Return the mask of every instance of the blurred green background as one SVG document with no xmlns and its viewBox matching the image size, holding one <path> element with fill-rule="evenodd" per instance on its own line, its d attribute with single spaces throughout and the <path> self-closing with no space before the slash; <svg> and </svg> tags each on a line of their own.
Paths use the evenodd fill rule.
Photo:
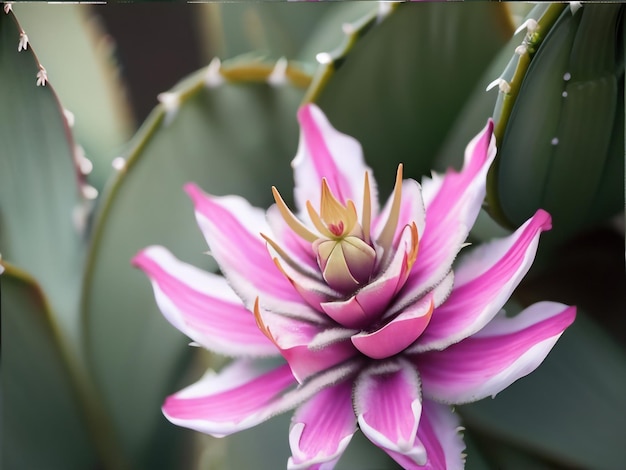
<svg viewBox="0 0 626 470">
<path fill-rule="evenodd" d="M 303 101 L 317 101 L 337 128 L 359 139 L 384 195 L 389 193 L 398 162 L 404 162 L 406 175 L 415 178 L 461 164 L 464 146 L 491 115 L 496 121 L 499 153 L 489 179 L 488 202 L 470 236 L 475 243 L 506 234 L 541 206 L 553 213 L 554 229 L 543 238 L 534 268 L 515 294 L 510 308 L 546 299 L 579 305 L 578 318 L 540 368 L 493 399 L 457 408 L 464 421 L 469 469 L 581 468 L 618 469 L 626 465 L 622 428 L 626 420 L 626 299 L 624 261 L 624 5 L 587 3 L 578 11 L 565 4 L 473 3 L 399 5 L 354 2 L 285 4 L 261 3 L 170 5 L 68 5 L 14 4 L 12 13 L 0 13 L 0 252 L 2 256 L 2 467 L 9 469 L 198 469 L 283 468 L 288 457 L 289 414 L 224 440 L 213 439 L 169 424 L 159 410 L 164 397 L 196 379 L 208 365 L 219 366 L 220 360 L 191 347 L 158 313 L 147 278 L 129 265 L 136 251 L 150 244 L 167 245 L 181 260 L 215 270 L 181 186 L 191 180 L 213 194 L 241 194 L 259 207 L 272 204 L 270 186 L 292 187 L 289 163 L 295 154 L 298 136 L 296 110 Z M 337 468 L 350 469 L 396 468 L 391 460 L 360 436 L 355 438 Z M 513 33 L 529 14 L 541 25 L 537 34 Z M 509 92 L 484 90 L 498 76 L 507 81 Z M 30 39 L 28 50 L 17 52 L 21 28 Z M 36 87 L 40 65 L 46 69 L 49 85 Z"/>
</svg>

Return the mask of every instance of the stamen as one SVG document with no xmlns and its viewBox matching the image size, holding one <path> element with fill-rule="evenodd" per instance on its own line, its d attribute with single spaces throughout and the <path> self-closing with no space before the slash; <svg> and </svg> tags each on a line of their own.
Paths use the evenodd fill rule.
<svg viewBox="0 0 626 470">
<path fill-rule="evenodd" d="M 272 343 L 277 344 L 271 333 L 269 329 L 265 324 L 262 319 L 259 306 L 259 298 L 257 297 L 254 304 L 253 312 L 256 323 L 259 329 Z"/>
<path fill-rule="evenodd" d="M 276 242 L 264 234 L 260 233 L 261 237 L 269 244 L 286 263 L 296 270 L 305 274 L 302 269 L 302 266 L 291 258 Z"/>
<path fill-rule="evenodd" d="M 363 202 L 362 219 L 361 224 L 363 232 L 363 239 L 365 243 L 370 244 L 371 216 L 371 196 L 370 191 L 369 176 L 366 170 L 364 181 Z"/>
<path fill-rule="evenodd" d="M 338 225 L 339 222 L 347 219 L 347 210 L 345 206 L 338 201 L 332 193 L 328 185 L 326 178 L 322 178 L 322 185 L 320 207 L 320 215 L 323 221 L 330 227 L 330 225 Z"/>
<path fill-rule="evenodd" d="M 411 248 L 407 255 L 406 264 L 407 272 L 410 271 L 416 260 L 418 252 L 419 242 L 419 237 L 417 227 L 415 223 L 416 222 L 412 222 L 411 226 Z"/>
<path fill-rule="evenodd" d="M 382 231 L 378 238 L 377 242 L 383 249 L 386 256 L 392 244 L 399 218 L 401 205 L 402 185 L 402 176 L 403 166 L 401 163 L 398 167 L 395 184 L 392 204 L 388 218 Z"/>
<path fill-rule="evenodd" d="M 319 214 L 315 210 L 310 202 L 311 201 L 307 201 L 306 205 L 309 216 L 312 222 L 315 227 L 320 233 L 328 238 L 332 238 L 335 236 L 329 230 L 322 220 Z"/>
<path fill-rule="evenodd" d="M 272 192 L 278 208 L 284 220 L 291 229 L 302 238 L 312 243 L 319 238 L 317 235 L 307 229 L 296 217 L 289 209 L 280 195 L 276 187 L 272 186 Z"/>
</svg>

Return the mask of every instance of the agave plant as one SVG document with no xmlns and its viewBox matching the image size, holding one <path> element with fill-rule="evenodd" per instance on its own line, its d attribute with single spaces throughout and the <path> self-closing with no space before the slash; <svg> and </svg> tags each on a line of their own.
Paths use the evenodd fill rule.
<svg viewBox="0 0 626 470">
<path fill-rule="evenodd" d="M 207 65 L 157 96 L 159 103 L 138 130 L 133 129 L 121 90 L 125 87 L 101 41 L 108 36 L 92 19 L 99 10 L 81 6 L 4 4 L 0 17 L 0 258 L 3 357 L 3 464 L 8 468 L 324 468 L 458 468 L 621 468 L 625 459 L 620 431 L 626 420 L 623 269 L 624 128 L 624 6 L 617 4 L 357 4 L 235 4 L 191 6 L 212 49 L 205 58 Z M 251 363 L 273 372 L 288 390 L 259 415 L 250 413 L 226 430 L 217 410 L 204 415 L 176 415 L 189 392 L 176 393 L 205 374 L 210 393 L 233 386 L 227 378 Z M 497 335 L 501 358 L 515 356 L 514 337 L 499 336 L 504 324 L 530 326 L 529 315 L 553 326 L 529 343 L 546 346 L 524 367 L 495 366 L 499 385 L 475 390 L 455 375 L 443 389 L 437 379 L 454 355 L 467 358 L 469 347 Z M 214 325 L 216 310 L 200 309 L 200 334 L 172 314 L 198 297 L 163 295 L 176 279 L 158 272 L 203 272 L 196 290 L 226 301 L 232 315 L 225 320 L 247 334 L 252 354 L 279 352 L 283 359 L 237 359 L 233 366 L 205 349 L 238 357 L 245 346 Z M 519 266 L 507 265 L 512 282 L 496 276 L 467 299 L 492 298 L 478 326 L 446 344 L 439 357 L 426 346 L 448 328 L 441 320 L 479 272 L 481 256 L 493 263 L 519 244 Z M 273 230 L 264 229 L 257 272 L 227 257 L 242 232 L 229 232 L 230 193 L 242 196 L 258 209 L 240 220 L 253 227 L 266 209 Z M 395 309 L 364 308 L 380 316 L 357 322 L 354 306 L 379 284 L 398 302 Z M 402 304 L 404 284 L 417 287 L 427 264 L 441 256 L 449 264 L 431 284 Z M 336 403 L 336 416 L 325 429 L 336 436 L 309 435 L 306 426 L 329 411 L 319 404 Z M 393 393 L 408 399 L 410 412 L 379 409 L 376 404 Z M 300 289 L 277 299 L 291 304 L 287 312 L 273 304 L 267 284 Z M 446 180 L 461 194 L 450 206 L 435 201 Z M 268 421 L 222 439 L 176 427 L 166 419 L 216 436 Z M 326 314 L 311 323 L 284 313 Z M 289 164 L 296 154 L 296 194 L 291 198 L 292 174 Z M 150 245 L 165 245 L 181 262 L 167 256 Z M 464 166 L 465 148 L 482 127 L 482 139 L 474 140 Z M 323 147 L 341 150 L 324 164 Z M 132 260 L 152 278 L 157 299 L 145 275 L 130 264 Z M 209 248 L 194 220 L 194 207 Z M 195 348 L 167 319 L 193 339 Z M 387 208 L 375 204 L 392 194 Z M 305 140 L 299 144 L 299 114 Z M 438 223 L 447 230 L 428 233 Z M 219 205 L 225 217 L 213 217 Z M 478 173 L 467 173 L 480 160 Z"/>
</svg>

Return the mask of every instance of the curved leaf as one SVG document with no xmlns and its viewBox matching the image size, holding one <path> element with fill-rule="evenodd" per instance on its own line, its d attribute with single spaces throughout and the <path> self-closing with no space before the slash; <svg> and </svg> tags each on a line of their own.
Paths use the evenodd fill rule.
<svg viewBox="0 0 626 470">
<path fill-rule="evenodd" d="M 37 86 L 37 74 L 44 71 L 30 45 L 24 50 L 18 51 L 22 30 L 12 12 L 0 15 L 0 113 L 0 238 L 0 250 L 7 261 L 32 274 L 48 297 L 63 338 L 76 348 L 79 343 L 78 299 L 80 286 L 80 272 L 85 248 L 82 236 L 88 203 L 81 191 L 83 184 L 74 161 L 74 144 L 63 110 L 53 89 L 48 82 L 43 86 Z"/>
<path fill-rule="evenodd" d="M 624 65 L 622 45 L 623 23 L 623 5 L 589 5 L 573 13 L 569 7 L 563 10 L 552 28 L 539 29 L 536 34 L 545 38 L 534 54 L 532 36 L 526 42 L 528 51 L 522 51 L 511 82 L 511 93 L 517 94 L 512 107 L 496 107 L 495 118 L 504 123 L 494 176 L 498 179 L 489 188 L 488 197 L 492 206 L 499 206 L 512 225 L 519 225 L 540 207 L 553 214 L 554 229 L 549 238 L 561 239 L 615 214 L 623 208 L 623 184 L 624 100 L 623 93 Z"/>
<path fill-rule="evenodd" d="M 52 320 L 48 303 L 43 293 L 32 278 L 21 271 L 5 263 L 6 270 L 0 277 L 2 293 L 1 298 L 2 324 L 2 378 L 1 387 L 2 409 L 2 468 L 45 469 L 94 468 L 97 460 L 86 426 L 63 352 L 59 349 L 58 334 Z M 0 264 L 0 273 L 4 268 Z"/>
</svg>

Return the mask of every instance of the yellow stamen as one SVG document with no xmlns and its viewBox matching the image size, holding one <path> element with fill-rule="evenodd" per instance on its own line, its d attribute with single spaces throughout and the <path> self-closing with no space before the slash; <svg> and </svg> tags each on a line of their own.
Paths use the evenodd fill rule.
<svg viewBox="0 0 626 470">
<path fill-rule="evenodd" d="M 304 239 L 312 243 L 319 237 L 304 226 L 288 208 L 277 189 L 272 185 L 272 192 L 276 203 L 281 215 L 289 227 L 297 234 Z"/>
<path fill-rule="evenodd" d="M 330 231 L 322 220 L 319 214 L 315 210 L 309 200 L 306 204 L 308 214 L 313 224 L 317 230 L 327 238 L 334 238 L 335 236 Z"/>
<path fill-rule="evenodd" d="M 411 270 L 416 260 L 418 252 L 419 240 L 418 231 L 415 222 L 410 225 L 411 233 L 411 248 L 407 255 L 406 264 L 407 268 L 407 272 Z"/>
<path fill-rule="evenodd" d="M 320 216 L 327 226 L 333 225 L 337 225 L 341 222 L 346 223 L 348 209 L 336 199 L 329 188 L 326 178 L 322 178 L 322 185 L 320 207 Z"/>
<path fill-rule="evenodd" d="M 262 333 L 271 341 L 276 345 L 277 344 L 271 333 L 269 329 L 265 324 L 262 319 L 259 306 L 259 298 L 257 297 L 254 305 L 253 312 L 254 316 L 257 326 Z"/>
<path fill-rule="evenodd" d="M 398 223 L 401 205 L 402 185 L 402 174 L 403 166 L 401 163 L 398 167 L 395 184 L 392 205 L 389 214 L 389 216 L 381 233 L 377 241 L 380 246 L 384 249 L 385 254 L 389 252 L 389 248 L 391 247 L 396 229 Z"/>
<path fill-rule="evenodd" d="M 297 270 L 302 272 L 302 267 L 287 254 L 276 242 L 264 234 L 260 233 L 261 237 L 272 247 L 285 262 L 293 268 Z"/>
</svg>

